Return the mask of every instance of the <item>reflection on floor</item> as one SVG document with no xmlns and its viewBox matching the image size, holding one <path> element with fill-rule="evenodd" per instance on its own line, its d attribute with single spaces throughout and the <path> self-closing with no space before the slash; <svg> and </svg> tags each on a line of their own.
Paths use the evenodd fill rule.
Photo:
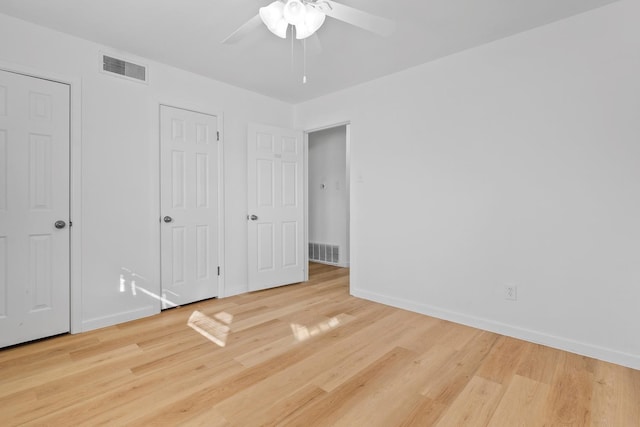
<svg viewBox="0 0 640 427">
<path fill-rule="evenodd" d="M 203 336 L 221 347 L 225 347 L 227 338 L 233 318 L 233 315 L 225 312 L 220 312 L 213 315 L 213 318 L 206 315 L 196 310 L 191 315 L 188 320 L 187 325 L 199 333 Z"/>
<path fill-rule="evenodd" d="M 333 317 L 327 321 L 323 321 L 311 327 L 307 327 L 296 323 L 292 323 L 290 324 L 294 337 L 298 341 L 304 341 L 310 338 L 327 332 L 339 326 L 342 323 L 338 317 Z"/>
</svg>

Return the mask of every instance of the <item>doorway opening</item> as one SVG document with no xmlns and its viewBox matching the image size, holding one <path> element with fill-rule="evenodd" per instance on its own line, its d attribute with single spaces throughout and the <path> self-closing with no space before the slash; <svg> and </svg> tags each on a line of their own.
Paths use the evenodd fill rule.
<svg viewBox="0 0 640 427">
<path fill-rule="evenodd" d="M 343 267 L 350 267 L 350 169 L 349 155 L 350 151 L 350 124 L 343 124 L 313 131 L 307 132 L 308 146 L 308 189 L 307 193 L 308 207 L 308 258 L 310 262 L 315 262 Z"/>
</svg>

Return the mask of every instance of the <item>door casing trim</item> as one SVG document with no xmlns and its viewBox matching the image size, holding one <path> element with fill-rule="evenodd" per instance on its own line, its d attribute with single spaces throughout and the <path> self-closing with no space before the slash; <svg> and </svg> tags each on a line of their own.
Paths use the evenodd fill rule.
<svg viewBox="0 0 640 427">
<path fill-rule="evenodd" d="M 352 222 L 351 214 L 352 210 L 351 203 L 351 125 L 352 124 L 350 120 L 304 130 L 303 144 L 304 158 L 304 167 L 305 171 L 304 176 L 304 212 L 305 223 L 304 242 L 306 248 L 309 244 L 309 194 L 309 134 L 324 130 L 345 126 L 346 130 L 346 187 L 348 204 L 347 205 L 347 230 L 348 238 L 349 264 L 352 264 L 353 256 L 351 249 L 351 220 Z M 308 251 L 305 251 L 305 266 L 308 266 L 309 260 Z M 309 269 L 305 267 L 305 281 L 309 281 Z"/>
</svg>

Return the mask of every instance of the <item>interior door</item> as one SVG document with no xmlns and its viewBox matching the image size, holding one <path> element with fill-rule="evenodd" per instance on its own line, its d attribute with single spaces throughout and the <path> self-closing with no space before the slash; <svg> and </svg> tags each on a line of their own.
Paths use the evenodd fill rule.
<svg viewBox="0 0 640 427">
<path fill-rule="evenodd" d="M 303 192 L 303 132 L 262 125 L 252 124 L 248 130 L 248 266 L 249 290 L 257 290 L 304 281 L 304 215 Z"/>
<path fill-rule="evenodd" d="M 161 267 L 162 309 L 214 297 L 218 295 L 218 124 L 216 116 L 161 105 L 160 117 L 161 205 Z"/>
<path fill-rule="evenodd" d="M 0 70 L 0 347 L 7 346 L 70 331 L 70 292 L 69 193 L 70 91 L 68 85 Z"/>
</svg>

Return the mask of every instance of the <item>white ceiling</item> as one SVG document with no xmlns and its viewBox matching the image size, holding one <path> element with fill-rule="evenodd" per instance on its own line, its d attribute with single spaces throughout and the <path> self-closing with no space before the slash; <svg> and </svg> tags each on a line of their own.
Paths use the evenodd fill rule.
<svg viewBox="0 0 640 427">
<path fill-rule="evenodd" d="M 219 42 L 256 13 L 258 9 L 273 0 L 0 0 L 0 12 L 180 68 L 291 103 L 301 102 L 520 32 L 574 15 L 617 0 L 336 0 L 344 4 L 395 20 L 398 28 L 392 36 L 384 38 L 329 18 L 318 32 L 322 45 L 322 52 L 306 56 L 308 83 L 302 84 L 302 49 L 300 41 L 295 45 L 292 67 L 291 41 L 278 38 L 262 27 L 237 44 L 224 45 Z"/>
</svg>

